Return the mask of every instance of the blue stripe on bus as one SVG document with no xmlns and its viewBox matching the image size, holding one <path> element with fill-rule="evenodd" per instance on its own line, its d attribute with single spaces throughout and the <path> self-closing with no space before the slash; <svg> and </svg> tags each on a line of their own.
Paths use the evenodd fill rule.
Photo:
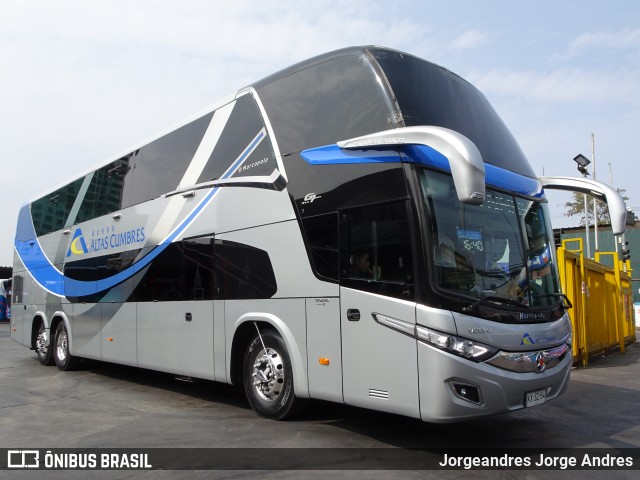
<svg viewBox="0 0 640 480">
<path fill-rule="evenodd" d="M 529 196 L 542 198 L 542 190 L 540 182 L 537 179 L 521 175 L 490 164 L 485 164 L 486 178 L 486 183 L 491 186 L 501 188 L 515 193 Z"/>
<path fill-rule="evenodd" d="M 126 269 L 112 276 L 96 281 L 89 281 L 75 280 L 67 277 L 51 263 L 44 253 L 39 243 L 36 239 L 31 220 L 28 221 L 33 232 L 32 240 L 26 241 L 16 240 L 15 245 L 17 252 L 26 268 L 37 283 L 41 285 L 44 289 L 57 296 L 76 297 L 86 296 L 109 289 L 124 281 L 146 267 L 172 243 L 186 228 L 210 201 L 219 189 L 214 187 L 200 203 L 170 236 L 154 248 L 144 257 Z M 23 222 L 21 226 L 23 232 L 28 231 Z"/>
<path fill-rule="evenodd" d="M 160 244 L 151 250 L 148 254 L 126 269 L 110 277 L 96 281 L 87 281 L 75 280 L 67 277 L 50 262 L 37 240 L 30 212 L 29 205 L 23 206 L 19 214 L 15 247 L 24 265 L 36 282 L 49 292 L 57 296 L 74 297 L 88 296 L 111 288 L 126 280 L 146 267 L 172 243 L 192 222 L 213 198 L 220 188 L 214 187 L 170 235 Z M 237 160 L 221 178 L 225 179 L 231 176 L 242 163 L 253 149 L 266 136 L 262 130 L 254 139 Z"/>
<path fill-rule="evenodd" d="M 312 165 L 364 164 L 377 163 L 410 163 L 426 165 L 447 171 L 451 170 L 447 157 L 435 149 L 425 145 L 399 145 L 398 150 L 391 150 L 387 147 L 353 150 L 343 149 L 334 144 L 321 147 L 305 150 L 300 153 L 301 157 L 308 163 Z M 517 194 L 532 196 L 542 196 L 540 185 L 537 179 L 524 176 L 487 163 L 485 163 L 485 180 L 487 185 L 508 190 Z"/>
<path fill-rule="evenodd" d="M 400 159 L 397 151 L 393 150 L 380 150 L 376 149 L 368 150 L 351 150 L 343 149 L 335 145 L 329 145 L 302 151 L 300 154 L 305 161 L 312 165 L 347 164 L 370 163 L 398 163 Z"/>
</svg>

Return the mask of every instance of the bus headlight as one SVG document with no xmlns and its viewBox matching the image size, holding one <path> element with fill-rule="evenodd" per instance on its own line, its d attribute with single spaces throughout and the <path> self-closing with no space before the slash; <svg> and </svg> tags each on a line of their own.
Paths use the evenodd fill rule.
<svg viewBox="0 0 640 480">
<path fill-rule="evenodd" d="M 481 362 L 493 356 L 498 352 L 498 348 L 494 347 L 472 340 L 456 336 L 451 334 L 443 333 L 418 325 L 416 328 L 417 338 L 424 343 L 434 347 L 476 362 Z"/>
</svg>

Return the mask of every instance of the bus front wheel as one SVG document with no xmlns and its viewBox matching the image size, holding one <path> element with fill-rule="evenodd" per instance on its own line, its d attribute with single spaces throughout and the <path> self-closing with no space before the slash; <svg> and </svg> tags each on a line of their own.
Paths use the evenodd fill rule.
<svg viewBox="0 0 640 480">
<path fill-rule="evenodd" d="M 281 420 L 291 416 L 295 400 L 293 384 L 293 375 L 290 358 L 284 342 L 278 332 L 270 329 L 265 329 L 255 335 L 246 350 L 243 367 L 243 380 L 246 396 L 252 408 L 261 416 L 276 420 Z"/>
<path fill-rule="evenodd" d="M 64 322 L 60 322 L 57 327 L 53 345 L 53 354 L 57 368 L 63 371 L 73 370 L 77 368 L 79 364 L 79 358 L 72 356 L 69 349 L 69 336 Z"/>
</svg>

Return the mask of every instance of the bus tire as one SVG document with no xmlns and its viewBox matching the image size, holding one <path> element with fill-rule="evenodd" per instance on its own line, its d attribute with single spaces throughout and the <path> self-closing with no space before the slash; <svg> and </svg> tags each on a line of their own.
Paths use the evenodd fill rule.
<svg viewBox="0 0 640 480">
<path fill-rule="evenodd" d="M 62 371 L 67 371 L 76 369 L 79 365 L 79 358 L 72 356 L 69 349 L 69 337 L 66 326 L 64 322 L 60 322 L 57 327 L 53 346 L 53 354 L 57 368 Z"/>
<path fill-rule="evenodd" d="M 261 416 L 276 420 L 283 420 L 292 415 L 295 401 L 293 378 L 293 373 L 290 358 L 284 342 L 278 332 L 271 329 L 265 329 L 253 337 L 246 350 L 243 367 L 243 380 L 246 396 L 252 408 Z"/>
<path fill-rule="evenodd" d="M 45 366 L 52 366 L 55 362 L 53 355 L 53 343 L 51 340 L 50 335 L 45 328 L 44 321 L 38 321 L 38 329 L 35 341 L 35 350 L 40 363 Z"/>
</svg>

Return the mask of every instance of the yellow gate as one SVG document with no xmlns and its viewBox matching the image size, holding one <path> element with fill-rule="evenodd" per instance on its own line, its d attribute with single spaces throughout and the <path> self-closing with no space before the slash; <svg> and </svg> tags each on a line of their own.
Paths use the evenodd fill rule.
<svg viewBox="0 0 640 480">
<path fill-rule="evenodd" d="M 613 348 L 617 348 L 624 353 L 625 343 L 635 342 L 635 329 L 633 317 L 630 262 L 624 263 L 618 260 L 617 252 L 597 252 L 595 261 L 584 257 L 584 251 L 581 237 L 562 240 L 562 246 L 557 249 L 561 288 L 574 306 L 569 311 L 573 329 L 573 348 L 574 364 L 579 362 L 586 367 L 590 357 L 604 353 Z M 605 256 L 613 256 L 613 269 L 598 262 Z M 569 249 L 568 244 L 579 244 L 579 249 Z"/>
</svg>

